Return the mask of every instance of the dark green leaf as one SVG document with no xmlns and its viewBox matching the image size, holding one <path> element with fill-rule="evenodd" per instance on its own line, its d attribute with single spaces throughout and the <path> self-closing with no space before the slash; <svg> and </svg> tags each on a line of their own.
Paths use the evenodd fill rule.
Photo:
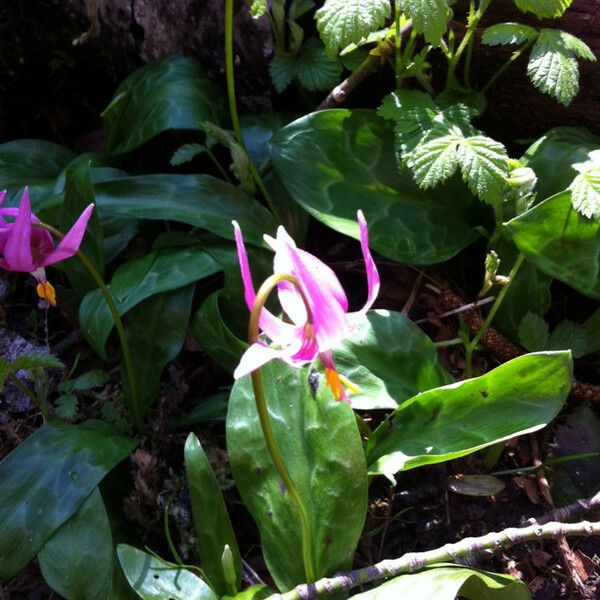
<svg viewBox="0 0 600 600">
<path fill-rule="evenodd" d="M 88 421 L 78 426 L 57 422 L 45 425 L 39 429 L 5 458 L 0 464 L 0 531 L 0 578 L 6 580 L 17 574 L 39 551 L 54 532 L 77 511 L 85 499 L 108 472 L 135 448 L 138 441 L 118 434 L 112 427 L 101 421 Z"/>
<path fill-rule="evenodd" d="M 209 81 L 201 66 L 192 58 L 173 55 L 156 60 L 140 68 L 127 78 L 118 88 L 110 104 L 103 113 L 106 135 L 105 149 L 107 153 L 118 154 L 130 152 L 161 132 L 171 129 L 198 130 L 202 122 L 208 121 L 227 127 L 228 123 L 225 97 L 219 88 Z"/>
<path fill-rule="evenodd" d="M 220 595 L 227 593 L 234 594 L 239 590 L 242 574 L 241 559 L 235 535 L 219 485 L 209 461 L 205 454 L 199 441 L 194 434 L 190 433 L 186 441 L 184 452 L 186 475 L 188 485 L 199 554 L 203 571 L 214 590 Z M 233 555 L 236 580 L 236 589 L 230 589 L 221 562 L 223 551 L 227 543 Z"/>
<path fill-rule="evenodd" d="M 370 591 L 353 596 L 351 600 L 395 600 L 399 598 L 413 598 L 443 600 L 453 600 L 458 597 L 473 600 L 530 600 L 530 594 L 526 585 L 515 577 L 482 571 L 456 565 L 435 565 L 416 573 L 403 575 L 393 579 Z"/>
<path fill-rule="evenodd" d="M 541 270 L 573 287 L 585 295 L 595 298 L 600 298 L 600 280 L 598 276 L 600 269 L 600 222 L 588 219 L 577 212 L 571 205 L 571 192 L 562 192 L 545 200 L 528 211 L 508 222 L 505 227 L 522 253 Z"/>
<path fill-rule="evenodd" d="M 180 288 L 219 271 L 220 267 L 208 253 L 200 249 L 185 248 L 154 251 L 142 257 L 123 264 L 115 273 L 113 277 L 116 289 L 113 293 L 118 312 L 122 316 L 145 299 L 159 293 Z M 97 290 L 86 295 L 80 306 L 79 315 L 81 329 L 91 345 L 101 357 L 106 358 L 105 344 L 115 323 L 100 291 Z"/>
<path fill-rule="evenodd" d="M 422 391 L 450 383 L 452 378 L 439 364 L 436 349 L 430 339 L 406 317 L 399 312 L 380 310 L 368 312 L 366 320 L 359 324 L 334 352 L 334 357 L 339 371 L 361 390 L 360 394 L 351 396 L 353 409 L 361 409 L 395 408 L 404 401 Z"/>
<path fill-rule="evenodd" d="M 549 337 L 549 330 L 548 325 L 542 317 L 532 312 L 528 312 L 521 321 L 518 333 L 520 342 L 528 351 L 537 351 L 547 349 L 547 345 Z"/>
<path fill-rule="evenodd" d="M 597 309 L 585 322 L 583 326 L 587 334 L 588 344 L 587 353 L 600 352 L 600 309 Z"/>
<path fill-rule="evenodd" d="M 55 356 L 51 354 L 41 353 L 30 353 L 28 354 L 22 354 L 9 364 L 10 372 L 15 373 L 22 369 L 26 370 L 34 368 L 55 368 L 60 369 L 64 368 L 64 364 Z"/>
<path fill-rule="evenodd" d="M 297 59 L 297 76 L 300 83 L 309 91 L 328 90 L 334 87 L 339 81 L 343 69 L 339 61 L 326 55 L 325 49 L 318 39 L 314 38 L 309 38 L 305 43 Z"/>
<path fill-rule="evenodd" d="M 275 436 L 284 461 L 308 510 L 313 532 L 316 577 L 322 577 L 350 567 L 366 514 L 367 484 L 364 456 L 354 414 L 348 404 L 334 401 L 330 392 L 322 389 L 314 397 L 307 380 L 308 369 L 296 369 L 274 360 L 261 369 L 268 407 Z M 306 580 L 302 561 L 301 530 L 297 512 L 275 469 L 265 444 L 255 404 L 250 377 L 237 380 L 231 393 L 227 424 L 227 442 L 233 474 L 243 499 L 259 527 L 263 552 L 269 571 L 280 589 L 287 589 Z"/>
<path fill-rule="evenodd" d="M 58 418 L 62 420 L 70 420 L 74 418 L 77 413 L 78 407 L 78 400 L 76 396 L 70 393 L 66 393 L 58 397 L 55 403 L 55 413 Z"/>
<path fill-rule="evenodd" d="M 186 334 L 190 316 L 194 289 L 194 285 L 189 285 L 184 287 L 163 292 L 146 299 L 130 311 L 124 320 L 124 324 L 131 351 L 138 396 L 143 410 L 148 408 L 158 396 L 161 375 L 164 368 L 181 350 Z M 129 380 L 124 375 L 123 384 L 126 395 L 131 395 Z M 122 373 L 127 372 L 122 364 Z"/>
<path fill-rule="evenodd" d="M 247 115 L 240 116 L 240 124 L 245 147 L 252 160 L 257 167 L 269 158 L 270 153 L 269 149 L 269 145 L 274 133 L 282 128 L 292 120 L 293 116 L 282 113 L 265 113 L 267 114 Z"/>
<path fill-rule="evenodd" d="M 587 337 L 587 332 L 583 326 L 568 320 L 564 320 L 558 324 L 550 336 L 547 344 L 546 349 L 551 350 L 570 350 L 574 358 L 579 358 L 587 354 L 589 345 Z"/>
<path fill-rule="evenodd" d="M 39 553 L 37 558 L 45 580 L 56 592 L 68 600 L 105 600 L 109 598 L 116 600 L 111 593 L 111 586 L 113 574 L 113 542 L 107 513 L 99 489 L 95 488 L 72 517 L 63 524 L 46 543 Z"/>
<path fill-rule="evenodd" d="M 197 424 L 214 420 L 217 421 L 225 421 L 229 402 L 229 391 L 218 393 L 205 398 L 187 414 L 176 422 L 177 428 L 185 428 L 193 426 Z"/>
<path fill-rule="evenodd" d="M 370 247 L 389 258 L 413 264 L 430 264 L 448 259 L 478 237 L 475 228 L 478 209 L 473 198 L 459 181 L 453 180 L 429 194 L 417 188 L 408 170 L 399 173 L 394 158 L 394 141 L 389 126 L 372 111 L 362 110 L 353 111 L 338 109 L 311 114 L 290 124 L 275 135 L 273 141 L 273 163 L 290 195 L 313 216 L 334 229 L 355 238 L 359 237 L 356 215 L 358 208 L 363 210 L 369 226 Z"/>
<path fill-rule="evenodd" d="M 289 85 L 297 74 L 297 58 L 293 56 L 283 55 L 275 55 L 269 64 L 269 73 L 272 82 L 277 92 L 282 93 Z"/>
<path fill-rule="evenodd" d="M 572 362 L 569 352 L 549 352 L 521 356 L 502 365 L 482 376 L 424 392 L 405 402 L 374 431 L 367 444 L 366 453 L 370 473 L 385 475 L 390 478 L 399 471 L 441 462 L 460 457 L 500 441 L 537 430 L 548 424 L 558 413 L 570 390 Z"/>
<path fill-rule="evenodd" d="M 189 162 L 198 155 L 207 151 L 207 149 L 204 145 L 196 143 L 189 143 L 181 146 L 174 153 L 170 161 L 170 165 L 177 166 Z"/>
<path fill-rule="evenodd" d="M 84 391 L 99 387 L 104 386 L 108 380 L 108 376 L 107 373 L 101 370 L 91 370 L 77 377 L 76 379 L 68 381 L 68 390 Z M 61 384 L 61 390 L 64 384 Z"/>
<path fill-rule="evenodd" d="M 120 563 L 130 585 L 143 600 L 201 600 L 217 600 L 217 597 L 204 581 L 190 571 L 183 568 L 172 567 L 152 555 L 125 544 L 119 544 L 117 550 Z"/>
</svg>

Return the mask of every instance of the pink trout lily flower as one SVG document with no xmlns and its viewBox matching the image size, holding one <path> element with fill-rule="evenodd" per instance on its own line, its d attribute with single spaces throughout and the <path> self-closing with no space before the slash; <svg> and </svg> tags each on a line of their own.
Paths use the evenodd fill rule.
<svg viewBox="0 0 600 600">
<path fill-rule="evenodd" d="M 94 206 L 92 203 L 85 209 L 76 222 L 56 247 L 49 232 L 39 227 L 32 226 L 32 222 L 40 222 L 31 210 L 28 189 L 24 189 L 19 208 L 10 208 L 0 207 L 0 251 L 2 255 L 0 267 L 6 270 L 31 273 L 38 283 L 36 290 L 38 295 L 45 306 L 56 306 L 56 292 L 51 283 L 47 281 L 44 267 L 68 259 L 77 253 Z M 0 192 L 0 206 L 4 199 L 7 192 Z M 15 218 L 12 222 L 8 222 L 5 217 Z"/>
<path fill-rule="evenodd" d="M 292 322 L 287 323 L 277 318 L 266 309 L 262 310 L 259 320 L 260 328 L 272 342 L 272 346 L 260 341 L 250 346 L 243 356 L 234 373 L 236 379 L 248 374 L 273 359 L 280 359 L 293 366 L 301 366 L 312 362 L 318 357 L 326 369 L 326 381 L 337 400 L 349 401 L 343 385 L 354 392 L 358 391 L 337 372 L 332 351 L 350 333 L 354 326 L 372 305 L 378 293 L 380 282 L 379 275 L 369 249 L 367 225 L 361 210 L 357 212 L 361 245 L 367 273 L 368 293 L 366 305 L 358 312 L 348 314 L 348 301 L 345 293 L 333 270 L 314 256 L 298 248 L 283 227 L 279 227 L 276 239 L 265 235 L 265 240 L 275 252 L 273 273 L 291 275 L 297 280 L 300 291 L 291 283 L 286 281 L 278 283 L 278 295 L 282 309 Z M 252 310 L 256 297 L 241 231 L 238 224 L 233 221 L 237 250 L 248 308 Z"/>
</svg>

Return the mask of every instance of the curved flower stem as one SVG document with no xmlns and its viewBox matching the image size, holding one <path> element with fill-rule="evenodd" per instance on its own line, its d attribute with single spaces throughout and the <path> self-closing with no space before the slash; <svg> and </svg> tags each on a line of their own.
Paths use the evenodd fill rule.
<svg viewBox="0 0 600 600">
<path fill-rule="evenodd" d="M 233 40 L 233 17 L 234 11 L 233 0 L 225 0 L 225 64 L 227 89 L 230 115 L 235 136 L 237 141 L 247 154 L 247 152 L 242 135 L 237 108 L 235 92 L 234 65 Z M 248 167 L 253 180 L 263 196 L 271 212 L 280 223 L 282 222 L 281 216 L 270 195 L 250 156 L 248 156 Z"/>
<path fill-rule="evenodd" d="M 308 511 L 288 471 L 277 444 L 270 420 L 259 368 L 251 373 L 252 383 L 261 426 L 268 450 L 280 477 L 296 508 L 301 522 L 302 536 L 302 551 L 304 568 L 307 582 L 315 581 L 316 573 L 314 564 L 312 532 Z M 272 291 L 280 282 L 287 281 L 296 286 L 302 297 L 302 292 L 299 288 L 296 278 L 292 276 L 280 274 L 271 276 L 264 281 L 257 294 L 252 310 L 249 323 L 248 338 L 250 344 L 257 343 L 259 336 L 259 317 L 268 297 Z M 312 319 L 307 302 L 305 302 L 307 312 L 309 316 L 309 323 Z"/>
<path fill-rule="evenodd" d="M 106 302 L 111 313 L 120 342 L 127 378 L 129 383 L 131 400 L 129 408 L 133 414 L 136 424 L 139 430 L 143 429 L 142 409 L 139 401 L 130 348 L 125 333 L 124 327 L 111 293 L 98 272 L 86 255 L 78 249 L 77 256 L 94 281 L 101 292 Z M 40 222 L 32 222 L 32 225 L 46 230 L 56 237 L 60 239 L 64 238 L 64 234 L 57 229 L 47 224 Z"/>
</svg>

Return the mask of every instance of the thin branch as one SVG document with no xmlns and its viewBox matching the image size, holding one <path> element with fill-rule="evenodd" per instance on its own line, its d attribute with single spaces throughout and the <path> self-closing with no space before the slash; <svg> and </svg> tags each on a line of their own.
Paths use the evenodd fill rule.
<svg viewBox="0 0 600 600">
<path fill-rule="evenodd" d="M 600 522 L 583 522 L 571 524 L 553 522 L 542 525 L 534 525 L 522 528 L 510 528 L 475 538 L 466 538 L 454 544 L 449 544 L 433 550 L 419 553 L 408 553 L 397 559 L 385 560 L 371 566 L 337 575 L 333 577 L 321 579 L 311 584 L 302 584 L 283 594 L 271 595 L 268 600 L 314 600 L 321 595 L 332 595 L 338 592 L 346 591 L 367 583 L 380 581 L 400 575 L 419 571 L 431 565 L 443 562 L 458 562 L 472 555 L 483 552 L 490 553 L 524 542 L 563 536 L 584 536 L 600 534 Z"/>
<path fill-rule="evenodd" d="M 543 516 L 536 519 L 532 518 L 528 520 L 531 524 L 536 524 L 541 525 L 553 521 L 567 521 L 580 516 L 595 509 L 600 508 L 600 491 L 590 498 L 584 499 L 580 499 L 573 503 L 561 508 L 559 508 Z"/>
</svg>

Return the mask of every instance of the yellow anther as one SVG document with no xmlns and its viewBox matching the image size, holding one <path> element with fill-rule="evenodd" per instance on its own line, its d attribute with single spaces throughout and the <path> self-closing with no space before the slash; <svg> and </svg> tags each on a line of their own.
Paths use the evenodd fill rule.
<svg viewBox="0 0 600 600">
<path fill-rule="evenodd" d="M 38 283 L 36 289 L 37 293 L 40 298 L 49 302 L 51 306 L 56 306 L 56 293 L 55 289 L 50 282 L 46 281 Z"/>
</svg>

